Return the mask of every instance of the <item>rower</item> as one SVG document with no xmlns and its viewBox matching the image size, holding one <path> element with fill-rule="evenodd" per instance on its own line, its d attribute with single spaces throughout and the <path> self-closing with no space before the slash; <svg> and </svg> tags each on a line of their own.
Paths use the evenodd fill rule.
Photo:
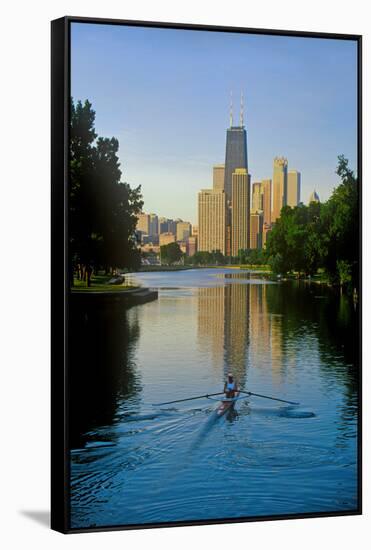
<svg viewBox="0 0 371 550">
<path fill-rule="evenodd" d="M 225 394 L 227 398 L 234 398 L 236 393 L 238 390 L 237 384 L 234 380 L 232 373 L 228 373 L 227 377 L 227 381 L 225 382 L 224 389 Z"/>
</svg>

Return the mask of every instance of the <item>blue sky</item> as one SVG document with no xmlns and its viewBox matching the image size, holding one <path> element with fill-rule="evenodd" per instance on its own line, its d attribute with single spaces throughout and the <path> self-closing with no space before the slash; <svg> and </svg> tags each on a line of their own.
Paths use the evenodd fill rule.
<svg viewBox="0 0 371 550">
<path fill-rule="evenodd" d="M 245 97 L 245 124 L 247 129 L 249 169 L 253 182 L 272 177 L 273 157 L 280 155 L 288 157 L 289 169 L 299 170 L 302 175 L 302 200 L 306 203 L 314 187 L 324 201 L 339 182 L 335 172 L 338 154 L 344 154 L 356 169 L 357 137 L 357 46 L 353 41 L 149 28 L 72 23 L 72 48 L 71 87 L 73 99 L 90 100 L 96 112 L 96 129 L 99 136 L 119 138 L 122 179 L 133 186 L 142 185 L 146 211 L 172 218 L 178 217 L 197 223 L 197 191 L 212 186 L 212 165 L 224 162 L 226 130 L 229 124 L 230 90 L 234 92 L 234 121 L 238 121 L 239 97 L 241 89 Z"/>
</svg>

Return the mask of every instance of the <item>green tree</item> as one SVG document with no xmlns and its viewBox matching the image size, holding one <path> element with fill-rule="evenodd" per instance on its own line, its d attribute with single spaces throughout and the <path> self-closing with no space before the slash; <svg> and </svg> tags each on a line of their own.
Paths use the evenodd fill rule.
<svg viewBox="0 0 371 550">
<path fill-rule="evenodd" d="M 120 268 L 137 268 L 140 264 L 140 255 L 135 242 L 134 233 L 138 215 L 143 206 L 140 186 L 133 189 L 126 183 L 121 182 L 121 173 L 118 155 L 119 144 L 116 138 L 97 138 L 94 125 L 95 121 L 95 114 L 89 101 L 74 103 L 71 98 L 70 168 L 69 205 L 70 270 L 72 271 L 72 264 L 77 263 L 87 266 L 103 267 L 107 269 Z"/>
<path fill-rule="evenodd" d="M 202 251 L 197 251 L 192 258 L 194 266 L 195 265 L 207 265 L 212 263 L 212 256 L 210 252 Z"/>
<path fill-rule="evenodd" d="M 283 207 L 281 213 L 267 239 L 266 254 L 269 258 L 269 262 L 274 272 L 283 274 L 292 271 L 296 271 L 300 274 L 312 275 L 316 273 L 319 267 L 325 268 L 330 280 L 335 283 L 357 286 L 358 282 L 358 233 L 359 229 L 358 220 L 358 182 L 354 172 L 348 167 L 348 161 L 343 156 L 339 156 L 336 172 L 341 179 L 341 183 L 334 190 L 329 200 L 322 204 L 312 202 L 308 206 L 300 205 L 294 208 Z"/>
<path fill-rule="evenodd" d="M 161 263 L 171 265 L 175 263 L 179 262 L 183 255 L 183 254 L 178 243 L 174 242 L 160 247 L 161 257 Z"/>
<path fill-rule="evenodd" d="M 354 286 L 358 286 L 359 255 L 358 246 L 359 231 L 358 214 L 358 180 L 354 173 L 348 166 L 348 160 L 342 155 L 338 157 L 338 165 L 336 171 L 342 182 L 334 190 L 329 200 L 322 206 L 321 213 L 321 218 L 323 238 L 323 248 L 322 253 L 323 265 L 334 282 L 340 282 L 341 276 L 339 270 L 339 266 L 344 266 L 344 264 L 339 264 L 339 261 L 344 261 L 348 264 L 352 281 Z"/>
</svg>

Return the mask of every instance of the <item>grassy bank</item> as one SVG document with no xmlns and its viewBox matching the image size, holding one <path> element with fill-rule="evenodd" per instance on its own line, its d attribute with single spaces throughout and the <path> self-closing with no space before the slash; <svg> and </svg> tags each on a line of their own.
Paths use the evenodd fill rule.
<svg viewBox="0 0 371 550">
<path fill-rule="evenodd" d="M 115 291 L 119 292 L 136 289 L 140 287 L 132 285 L 126 283 L 119 285 L 108 284 L 108 281 L 113 277 L 110 275 L 93 275 L 91 278 L 91 286 L 87 287 L 86 281 L 79 280 L 76 278 L 74 278 L 74 284 L 71 290 L 74 291 L 74 290 L 90 292 L 100 292 Z"/>
</svg>

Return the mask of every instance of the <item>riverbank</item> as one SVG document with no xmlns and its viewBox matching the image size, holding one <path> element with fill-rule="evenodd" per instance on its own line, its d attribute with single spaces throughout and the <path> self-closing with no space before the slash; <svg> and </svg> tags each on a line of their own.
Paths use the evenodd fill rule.
<svg viewBox="0 0 371 550">
<path fill-rule="evenodd" d="M 90 287 L 88 291 L 76 289 L 71 289 L 71 305 L 85 309 L 87 306 L 92 307 L 100 307 L 107 306 L 111 307 L 115 305 L 128 307 L 145 303 L 156 300 L 158 297 L 158 291 L 152 289 L 141 287 L 129 287 L 125 289 L 121 289 L 110 285 L 110 290 L 105 290 L 101 289 L 95 290 Z"/>
</svg>

